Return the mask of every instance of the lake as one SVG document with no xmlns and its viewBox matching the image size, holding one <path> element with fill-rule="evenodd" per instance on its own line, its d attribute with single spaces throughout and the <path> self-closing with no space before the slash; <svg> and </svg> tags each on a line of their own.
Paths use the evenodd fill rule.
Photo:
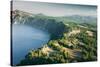
<svg viewBox="0 0 100 67">
<path fill-rule="evenodd" d="M 50 38 L 49 35 L 50 34 L 46 32 L 32 27 L 24 25 L 18 24 L 13 24 L 12 27 L 12 57 L 13 55 L 12 59 L 13 58 L 12 62 L 13 60 L 13 65 L 14 65 L 18 64 L 21 60 L 25 58 L 25 56 L 30 50 L 39 48 L 43 46 L 43 45 L 47 43 Z"/>
</svg>

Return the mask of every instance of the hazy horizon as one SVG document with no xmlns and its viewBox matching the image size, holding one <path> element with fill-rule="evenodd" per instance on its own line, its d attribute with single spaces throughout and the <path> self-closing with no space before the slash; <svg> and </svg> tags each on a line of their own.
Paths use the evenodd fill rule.
<svg viewBox="0 0 100 67">
<path fill-rule="evenodd" d="M 41 13 L 48 16 L 62 16 L 77 15 L 88 16 L 92 16 L 96 17 L 97 15 L 97 6 L 89 5 L 81 5 L 67 4 L 52 3 L 39 2 L 27 1 L 13 1 L 13 10 L 17 10 L 15 9 L 19 10 L 31 13 L 36 14 L 40 14 Z"/>
</svg>

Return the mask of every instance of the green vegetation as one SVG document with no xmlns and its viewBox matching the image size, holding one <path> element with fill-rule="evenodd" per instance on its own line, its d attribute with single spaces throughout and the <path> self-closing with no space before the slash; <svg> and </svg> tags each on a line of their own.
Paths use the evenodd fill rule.
<svg viewBox="0 0 100 67">
<path fill-rule="evenodd" d="M 31 65 L 44 64 L 48 64 L 65 63 L 79 62 L 90 61 L 96 61 L 97 59 L 97 31 L 96 27 L 97 29 L 96 22 L 95 25 L 90 22 L 89 23 L 91 24 L 81 23 L 72 22 L 66 20 L 66 21 L 56 17 L 50 17 L 43 15 L 38 15 L 32 16 L 34 15 L 30 16 L 28 13 L 28 16 L 24 16 L 20 14 L 22 16 L 16 15 L 14 21 L 18 21 L 18 23 L 22 24 L 26 24 L 31 26 L 34 27 L 38 28 L 42 30 L 48 31 L 51 35 L 51 38 L 47 44 L 44 44 L 44 46 L 36 50 L 33 50 L 28 53 L 25 57 L 26 58 L 22 60 L 18 65 Z M 20 21 L 19 17 L 23 18 Z M 23 14 L 25 15 L 25 13 Z M 65 20 L 65 17 L 64 18 Z M 26 20 L 23 20 L 24 19 Z"/>
</svg>

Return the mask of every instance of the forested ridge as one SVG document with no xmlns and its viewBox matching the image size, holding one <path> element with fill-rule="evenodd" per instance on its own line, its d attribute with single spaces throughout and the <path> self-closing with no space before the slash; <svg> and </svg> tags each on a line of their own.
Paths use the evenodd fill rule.
<svg viewBox="0 0 100 67">
<path fill-rule="evenodd" d="M 65 16 L 63 20 L 61 19 L 63 18 L 55 17 L 46 16 L 42 14 L 32 14 L 25 12 L 17 10 L 16 10 L 12 12 L 13 14 L 12 19 L 13 17 L 13 22 L 11 23 L 16 24 L 23 24 L 31 26 L 45 31 L 49 32 L 51 36 L 51 38 L 48 42 L 48 43 L 43 45 L 42 47 L 35 50 L 28 51 L 30 52 L 24 57 L 26 58 L 22 60 L 18 65 L 31 65 L 44 64 L 48 64 L 65 63 L 80 62 L 91 61 L 96 61 L 97 59 L 97 27 L 96 22 L 94 24 L 94 20 L 92 25 L 92 21 L 87 23 L 88 22 L 84 23 L 86 22 L 83 23 L 71 21 L 66 18 L 67 20 L 66 19 L 65 21 Z"/>
</svg>

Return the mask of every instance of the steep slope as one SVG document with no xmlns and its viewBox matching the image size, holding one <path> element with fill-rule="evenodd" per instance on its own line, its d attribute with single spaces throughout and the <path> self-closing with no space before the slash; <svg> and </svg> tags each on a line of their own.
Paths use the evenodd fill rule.
<svg viewBox="0 0 100 67">
<path fill-rule="evenodd" d="M 59 22 L 54 19 L 49 18 L 45 18 L 48 17 L 42 14 L 32 14 L 25 12 L 17 10 L 16 10 L 14 11 L 13 12 L 12 16 L 13 14 L 12 18 L 13 16 L 13 22 L 11 23 L 16 24 L 23 24 L 28 25 L 33 27 L 38 28 L 42 30 L 44 30 L 50 33 L 51 35 L 51 39 L 57 38 L 62 36 L 62 34 L 66 31 L 68 31 L 67 27 L 65 26 L 63 22 Z"/>
<path fill-rule="evenodd" d="M 70 19 L 62 17 L 49 17 L 42 14 L 32 14 L 25 12 L 17 10 L 17 12 L 15 11 L 12 12 L 14 13 L 12 17 L 13 17 L 13 24 L 23 24 L 27 25 L 47 31 L 51 34 L 51 38 L 47 44 L 44 44 L 44 46 L 35 50 L 34 49 L 29 52 L 25 57 L 18 65 L 31 65 L 44 64 L 48 64 L 65 63 L 80 62 L 91 61 L 96 61 L 97 59 L 97 27 L 96 25 L 92 25 L 91 19 L 88 20 L 91 20 L 87 22 L 89 22 L 89 25 L 86 21 L 86 23 L 82 23 L 84 22 L 81 18 L 77 16 L 74 20 L 72 19 L 74 18 L 70 17 Z M 93 18 L 93 21 L 95 21 L 95 24 L 97 23 Z M 89 18 L 84 19 L 86 20 Z M 72 21 L 73 20 L 73 23 Z M 76 21 L 77 20 L 79 21 Z"/>
</svg>

